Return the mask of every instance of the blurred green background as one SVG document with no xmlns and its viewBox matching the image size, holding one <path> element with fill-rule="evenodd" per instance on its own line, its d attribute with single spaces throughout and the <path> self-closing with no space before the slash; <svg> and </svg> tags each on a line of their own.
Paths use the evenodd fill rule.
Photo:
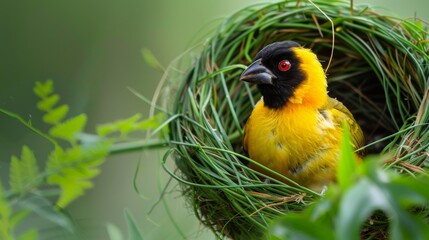
<svg viewBox="0 0 429 240">
<path fill-rule="evenodd" d="M 224 18 L 247 5 L 261 1 L 252 0 L 182 1 L 167 0 L 149 1 L 128 0 L 120 1 L 109 0 L 101 1 L 12 1 L 0 0 L 0 107 L 16 112 L 37 126 L 46 130 L 40 120 L 41 115 L 35 108 L 36 97 L 31 93 L 34 82 L 53 78 L 58 93 L 62 96 L 62 103 L 68 103 L 71 108 L 70 116 L 83 112 L 88 113 L 89 121 L 88 132 L 94 132 L 94 125 L 128 117 L 138 112 L 147 117 L 149 106 L 130 93 L 127 87 L 131 87 L 151 99 L 154 90 L 162 75 L 161 71 L 150 68 L 144 61 L 141 54 L 142 47 L 150 49 L 164 66 L 168 65 L 173 59 L 189 48 L 204 41 Z M 189 239 L 214 239 L 213 235 L 199 224 L 180 195 L 178 188 L 167 193 L 165 199 L 173 219 L 168 216 L 165 205 L 160 202 L 149 215 L 148 213 L 158 200 L 168 176 L 160 167 L 162 152 L 147 151 L 110 157 L 102 167 L 102 172 L 95 180 L 95 186 L 83 197 L 70 206 L 69 211 L 88 239 L 107 239 L 106 223 L 113 223 L 125 234 L 126 226 L 122 211 L 126 208 L 130 210 L 139 224 L 145 239 L 180 239 L 179 229 Z M 20 124 L 0 114 L 0 178 L 5 184 L 10 156 L 19 154 L 23 143 L 35 150 L 36 156 L 42 160 L 52 148 L 49 143 L 34 134 Z M 354 3 L 370 3 L 382 12 L 401 17 L 417 17 L 429 20 L 429 2 L 425 0 L 381 0 L 377 1 L 361 0 Z M 133 186 L 133 178 L 139 159 L 142 164 L 137 181 L 138 193 Z M 45 236 L 49 236 L 50 226 L 39 224 Z"/>
</svg>

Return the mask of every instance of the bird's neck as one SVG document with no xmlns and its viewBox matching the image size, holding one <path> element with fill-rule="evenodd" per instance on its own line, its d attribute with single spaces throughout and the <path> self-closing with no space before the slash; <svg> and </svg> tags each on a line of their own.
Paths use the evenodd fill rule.
<svg viewBox="0 0 429 240">
<path fill-rule="evenodd" d="M 288 99 L 288 104 L 299 105 L 313 108 L 317 109 L 323 106 L 326 102 L 328 98 L 327 90 L 326 85 L 321 85 L 309 84 L 315 81 L 304 81 L 299 87 L 295 89 L 294 94 Z"/>
<path fill-rule="evenodd" d="M 324 81 L 314 80 L 308 78 L 300 84 L 297 88 L 293 89 L 285 88 L 280 91 L 273 91 L 273 89 L 268 90 L 264 88 L 267 86 L 259 86 L 259 89 L 263 97 L 264 102 L 264 106 L 265 106 L 271 109 L 278 110 L 282 109 L 286 107 L 291 107 L 296 106 L 309 108 L 318 109 L 324 105 L 328 99 L 327 89 L 326 84 L 326 80 L 324 80 L 324 74 L 323 77 Z"/>
<path fill-rule="evenodd" d="M 300 48 L 295 51 L 297 57 L 300 61 L 300 67 L 302 71 L 306 73 L 305 80 L 301 83 L 295 88 L 292 95 L 288 100 L 288 104 L 300 104 L 308 107 L 319 108 L 325 104 L 328 98 L 326 76 L 320 63 L 317 59 L 317 56 L 309 50 L 304 48 Z"/>
</svg>

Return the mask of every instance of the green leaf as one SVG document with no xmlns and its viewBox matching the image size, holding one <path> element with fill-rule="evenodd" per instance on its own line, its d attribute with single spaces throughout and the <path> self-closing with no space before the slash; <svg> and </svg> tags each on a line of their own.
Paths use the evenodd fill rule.
<svg viewBox="0 0 429 240">
<path fill-rule="evenodd" d="M 19 236 L 18 240 L 33 240 L 38 239 L 38 234 L 37 230 L 33 228 L 34 229 L 31 229 L 27 231 L 20 236 Z"/>
<path fill-rule="evenodd" d="M 18 202 L 18 206 L 23 209 L 27 209 L 41 217 L 65 229 L 70 232 L 74 232 L 75 228 L 73 223 L 71 219 L 65 214 L 59 210 L 53 207 L 51 201 L 44 197 L 35 194 L 31 194 L 30 196 Z"/>
<path fill-rule="evenodd" d="M 429 199 L 429 192 L 427 188 L 428 187 L 429 177 L 423 175 L 415 178 L 409 177 L 397 177 L 392 180 L 396 185 L 412 191 L 417 194 L 418 197 L 414 197 L 412 198 L 413 202 L 417 202 L 423 205 L 425 202 L 426 204 Z M 412 194 L 405 194 L 411 199 Z M 403 204 L 407 204 L 405 201 Z"/>
<path fill-rule="evenodd" d="M 0 184 L 0 239 L 5 240 L 11 240 L 15 239 L 13 234 L 17 225 L 25 219 L 29 215 L 30 211 L 26 209 L 22 209 L 18 211 L 14 212 L 12 208 L 4 195 L 4 191 L 1 182 Z M 30 231 L 21 236 L 19 239 L 36 239 L 37 233 L 33 232 L 37 230 L 30 230 Z"/>
<path fill-rule="evenodd" d="M 22 209 L 20 210 L 15 212 L 11 215 L 10 220 L 10 224 L 13 229 L 21 222 L 27 217 L 30 212 L 30 211 L 26 209 Z"/>
<path fill-rule="evenodd" d="M 340 156 L 338 164 L 337 175 L 338 183 L 341 189 L 344 190 L 350 187 L 356 179 L 352 176 L 356 176 L 356 172 L 357 168 L 356 160 L 354 154 L 353 148 L 351 144 L 351 138 L 348 123 L 343 123 L 343 129 L 341 145 L 341 149 Z"/>
<path fill-rule="evenodd" d="M 106 124 L 98 125 L 96 129 L 98 135 L 102 137 L 106 136 L 113 133 L 118 130 L 118 128 L 116 124 L 112 123 L 108 123 Z"/>
<path fill-rule="evenodd" d="M 61 189 L 61 194 L 58 200 L 57 205 L 61 207 L 65 207 L 77 198 L 83 194 L 85 190 L 93 186 L 91 179 L 96 176 L 99 172 L 98 166 L 104 161 L 106 156 L 107 156 L 110 143 L 105 143 L 97 145 L 91 146 L 85 149 L 80 146 L 76 146 L 65 151 L 59 148 L 57 148 L 54 152 L 50 154 L 47 166 L 48 175 L 47 182 L 52 185 L 58 185 Z"/>
<path fill-rule="evenodd" d="M 131 214 L 128 210 L 125 210 L 125 217 L 127 222 L 128 230 L 128 240 L 142 240 L 143 238 L 136 224 L 134 219 Z"/>
<path fill-rule="evenodd" d="M 330 185 L 327 192 L 325 194 L 317 203 L 306 210 L 310 212 L 309 214 L 312 220 L 313 219 L 317 219 L 328 218 L 331 216 L 332 212 L 337 212 L 338 210 L 338 201 L 337 197 L 340 189 L 335 185 Z M 324 220 L 325 222 L 329 220 Z"/>
<path fill-rule="evenodd" d="M 270 237 L 276 239 L 305 240 L 324 240 L 322 239 L 330 240 L 335 238 L 332 231 L 328 230 L 332 228 L 326 222 L 313 220 L 305 213 L 298 214 L 296 213 L 290 213 L 282 218 L 276 224 L 271 227 L 271 233 Z"/>
<path fill-rule="evenodd" d="M 361 226 L 366 219 L 380 206 L 378 200 L 382 194 L 380 193 L 378 188 L 373 188 L 370 182 L 365 180 L 360 182 L 349 190 L 341 202 L 339 216 L 338 225 L 337 229 L 338 235 L 337 234 L 338 239 L 347 239 L 352 240 L 354 239 L 359 240 L 359 231 Z M 381 203 L 386 203 L 385 199 L 381 199 Z M 378 201 L 371 201 L 376 200 Z"/>
<path fill-rule="evenodd" d="M 28 190 L 36 187 L 40 184 L 41 180 L 39 177 L 39 170 L 37 164 L 36 159 L 33 153 L 27 146 L 23 146 L 21 154 L 21 160 L 14 156 L 13 155 L 11 159 L 10 172 L 10 182 L 11 190 L 14 192 L 22 193 Z"/>
<path fill-rule="evenodd" d="M 126 119 L 117 121 L 113 123 L 104 124 L 97 126 L 97 131 L 98 135 L 102 136 L 106 136 L 113 133 L 118 132 L 120 133 L 121 137 L 126 137 L 130 132 L 137 131 L 143 131 L 151 129 L 155 129 L 161 126 L 163 122 L 165 115 L 164 113 L 159 113 L 152 117 L 144 120 L 140 121 L 141 115 L 140 114 L 136 114 Z"/>
<path fill-rule="evenodd" d="M 123 237 L 121 232 L 119 228 L 116 226 L 110 223 L 107 223 L 106 227 L 110 240 L 123 240 Z"/>
<path fill-rule="evenodd" d="M 12 212 L 12 210 L 7 200 L 4 195 L 4 191 L 1 182 L 0 185 L 0 239 L 8 240 L 12 240 L 13 239 L 12 232 L 12 227 L 10 223 L 10 219 Z"/>
<path fill-rule="evenodd" d="M 54 137 L 62 139 L 67 141 L 71 143 L 73 143 L 76 141 L 77 137 L 76 135 L 81 132 L 82 132 L 86 124 L 87 118 L 86 114 L 81 114 L 77 116 L 67 120 L 64 122 L 54 126 L 50 129 L 49 133 Z"/>
<path fill-rule="evenodd" d="M 428 178 L 424 181 L 409 177 L 401 176 L 381 170 L 376 160 L 366 160 L 363 166 L 365 175 L 358 183 L 350 187 L 346 192 L 340 203 L 338 219 L 337 234 L 337 239 L 360 239 L 359 231 L 362 225 L 375 210 L 381 210 L 386 214 L 390 221 L 389 228 L 390 235 L 389 239 L 429 239 L 429 224 L 421 217 L 412 215 L 409 211 L 410 207 L 422 206 L 426 206 L 429 201 L 429 194 L 425 192 L 429 183 Z"/>
<path fill-rule="evenodd" d="M 46 113 L 43 117 L 43 121 L 46 123 L 53 125 L 59 124 L 64 118 L 67 114 L 69 110 L 69 106 L 64 104 Z"/>
<path fill-rule="evenodd" d="M 39 97 L 43 99 L 44 98 L 45 98 L 49 95 L 54 91 L 53 82 L 52 80 L 48 80 L 44 82 L 41 82 L 37 81 L 35 86 L 33 89 L 34 93 Z"/>
<path fill-rule="evenodd" d="M 144 48 L 141 51 L 143 58 L 147 64 L 151 67 L 155 69 L 159 69 L 160 70 L 164 69 L 160 63 L 151 51 L 150 49 Z"/>
<path fill-rule="evenodd" d="M 127 119 L 120 121 L 116 122 L 117 127 L 120 132 L 121 136 L 125 136 L 136 129 L 136 125 L 137 121 L 141 118 L 141 115 L 140 114 L 136 114 L 131 117 Z"/>
<path fill-rule="evenodd" d="M 137 123 L 141 116 L 140 114 L 136 114 L 126 119 L 116 121 L 112 123 L 104 124 L 97 126 L 97 132 L 100 136 L 104 136 L 117 132 L 119 132 L 123 138 L 124 137 L 130 132 L 136 130 L 138 125 Z"/>
<path fill-rule="evenodd" d="M 427 209 L 429 201 L 429 192 L 427 188 L 429 184 L 429 178 L 426 174 L 416 178 L 406 175 L 400 175 L 390 170 L 382 170 L 380 163 L 385 161 L 385 156 L 367 157 L 358 167 L 354 182 L 350 182 L 347 188 L 331 185 L 324 197 L 299 213 L 289 213 L 274 222 L 270 236 L 274 239 L 344 239 L 357 240 L 362 238 L 361 231 L 366 223 L 365 228 L 389 228 L 388 239 L 398 240 L 403 239 L 429 239 L 429 224 L 427 219 Z M 374 225 L 369 226 L 368 218 L 375 219 L 387 219 L 379 221 Z M 345 171 L 355 172 L 345 167 Z"/>
<path fill-rule="evenodd" d="M 164 113 L 159 113 L 157 114 L 151 118 L 145 120 L 138 123 L 138 128 L 142 130 L 155 129 L 161 126 L 163 122 L 165 115 Z"/>
<path fill-rule="evenodd" d="M 59 95 L 58 94 L 54 94 L 50 96 L 42 99 L 42 100 L 37 103 L 37 108 L 43 111 L 47 112 L 52 110 L 53 106 L 57 104 L 60 99 Z"/>
</svg>

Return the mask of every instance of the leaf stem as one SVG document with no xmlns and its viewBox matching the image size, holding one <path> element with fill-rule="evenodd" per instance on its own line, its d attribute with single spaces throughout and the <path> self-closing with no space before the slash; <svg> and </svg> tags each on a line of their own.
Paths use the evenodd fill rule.
<svg viewBox="0 0 429 240">
<path fill-rule="evenodd" d="M 0 108 L 0 112 L 8 116 L 17 120 L 25 126 L 37 134 L 44 138 L 50 142 L 57 148 L 59 147 L 59 145 L 53 138 L 46 134 L 34 127 L 20 116 L 19 115 L 4 109 Z"/>
</svg>

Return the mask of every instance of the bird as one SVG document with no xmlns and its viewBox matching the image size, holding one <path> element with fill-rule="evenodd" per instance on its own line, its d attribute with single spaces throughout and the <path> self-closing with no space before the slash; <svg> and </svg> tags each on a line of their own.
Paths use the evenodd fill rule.
<svg viewBox="0 0 429 240">
<path fill-rule="evenodd" d="M 340 145 L 344 126 L 348 123 L 351 139 L 351 144 L 355 150 L 361 148 L 364 143 L 364 136 L 361 128 L 349 110 L 339 101 L 329 96 L 327 89 L 327 79 L 322 66 L 315 53 L 293 41 L 283 41 L 272 43 L 266 46 L 256 54 L 254 61 L 241 73 L 240 80 L 256 85 L 262 97 L 255 105 L 244 126 L 243 147 L 244 152 L 257 164 L 250 162 L 250 168 L 277 179 L 289 185 L 295 183 L 315 191 L 323 191 L 331 183 L 336 181 L 336 170 L 340 154 Z M 268 168 L 278 173 L 274 174 L 264 168 Z M 278 174 L 285 176 L 286 180 L 282 177 Z M 359 153 L 355 154 L 359 159 Z"/>
</svg>

